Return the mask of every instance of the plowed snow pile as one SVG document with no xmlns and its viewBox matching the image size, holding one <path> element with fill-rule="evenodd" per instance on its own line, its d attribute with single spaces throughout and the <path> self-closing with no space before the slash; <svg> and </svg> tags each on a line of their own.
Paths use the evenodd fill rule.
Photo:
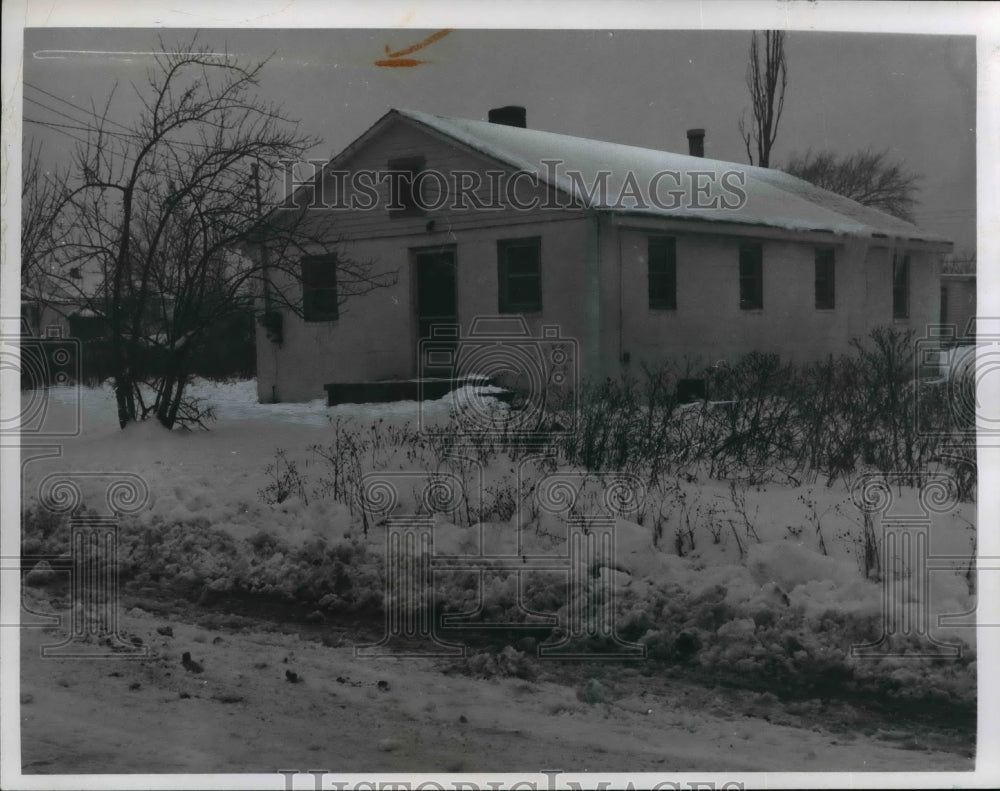
<svg viewBox="0 0 1000 791">
<path fill-rule="evenodd" d="M 81 429 L 56 456 L 24 450 L 25 554 L 59 554 L 68 550 L 64 518 L 40 510 L 58 476 L 76 480 L 86 510 L 106 513 L 105 490 L 118 472 L 139 476 L 142 506 L 120 520 L 119 553 L 122 581 L 132 590 L 187 596 L 193 601 L 228 595 L 255 596 L 300 605 L 319 619 L 348 614 L 381 617 L 387 603 L 387 518 L 422 513 L 433 525 L 432 555 L 474 558 L 477 568 L 440 569 L 433 576 L 433 601 L 442 612 L 469 613 L 471 624 L 535 624 L 559 616 L 549 642 L 566 641 L 581 652 L 615 649 L 615 638 L 573 631 L 570 615 L 588 608 L 613 624 L 618 641 L 644 646 L 650 657 L 765 689 L 778 686 L 806 698 L 837 694 L 974 705 L 977 696 L 974 628 L 939 625 L 939 616 L 964 614 L 975 608 L 974 579 L 962 565 L 974 551 L 976 505 L 961 502 L 929 515 L 930 556 L 952 558 L 952 569 L 925 574 L 904 556 L 880 557 L 874 569 L 866 552 L 864 517 L 844 486 L 756 484 L 685 477 L 643 484 L 642 504 L 615 513 L 600 504 L 611 477 L 568 468 L 557 459 L 498 453 L 485 461 L 445 454 L 417 430 L 423 423 L 444 421 L 463 397 L 489 398 L 490 393 L 458 393 L 436 402 L 329 407 L 320 401 L 303 404 L 256 404 L 256 383 L 197 383 L 192 392 L 215 406 L 217 420 L 207 432 L 166 431 L 151 422 L 118 430 L 108 388 L 86 389 L 79 398 Z M 600 565 L 577 569 L 580 586 L 567 584 L 584 556 L 571 556 L 567 537 L 588 521 L 613 520 L 614 550 Z M 394 489 L 395 507 L 376 512 L 361 508 L 362 484 L 376 472 Z M 52 389 L 46 400 L 47 420 L 73 424 L 77 392 Z M 539 502 L 541 489 L 554 477 L 568 481 L 575 505 L 563 510 Z M 436 481 L 450 486 L 458 481 L 466 494 L 435 509 L 420 492 Z M 892 492 L 898 513 L 923 514 L 919 490 L 896 486 Z M 921 654 L 941 643 L 956 647 L 958 658 L 927 658 Z M 851 646 L 876 643 L 888 632 L 875 655 L 860 656 Z M 553 558 L 552 569 L 532 570 L 529 559 Z M 893 608 L 917 621 L 895 622 L 886 613 Z"/>
</svg>

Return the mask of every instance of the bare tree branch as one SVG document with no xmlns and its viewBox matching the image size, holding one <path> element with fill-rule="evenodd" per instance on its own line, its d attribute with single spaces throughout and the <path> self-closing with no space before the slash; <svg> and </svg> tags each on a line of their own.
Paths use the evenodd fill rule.
<svg viewBox="0 0 1000 791">
<path fill-rule="evenodd" d="M 922 176 L 908 170 L 902 161 L 893 159 L 888 150 L 877 151 L 867 149 L 840 157 L 829 151 L 808 151 L 802 156 L 793 156 L 783 170 L 815 185 L 913 223 L 913 211 L 917 204 L 916 196 Z"/>
<path fill-rule="evenodd" d="M 759 48 L 758 32 L 752 34 L 746 80 L 751 100 L 751 120 L 748 127 L 745 110 L 738 121 L 738 128 L 746 149 L 749 163 L 764 167 L 770 167 L 770 153 L 777 135 L 778 126 L 783 110 L 785 90 L 787 83 L 787 73 L 783 31 L 765 31 L 763 62 Z M 757 160 L 755 164 L 751 144 L 756 148 Z"/>
<path fill-rule="evenodd" d="M 341 241 L 327 223 L 310 222 L 303 212 L 280 212 L 280 221 L 261 222 L 281 201 L 258 197 L 260 181 L 266 186 L 280 178 L 287 162 L 300 160 L 317 141 L 299 132 L 297 122 L 257 95 L 258 81 L 267 61 L 245 65 L 227 55 L 220 56 L 194 42 L 175 50 L 162 49 L 144 87 L 136 87 L 142 112 L 128 127 L 109 118 L 110 102 L 95 110 L 85 143 L 77 148 L 72 171 L 61 183 L 51 220 L 40 234 L 47 244 L 33 245 L 47 254 L 51 284 L 64 290 L 105 323 L 120 425 L 152 416 L 169 428 L 179 421 L 200 424 L 200 413 L 183 398 L 194 353 L 205 344 L 218 322 L 246 310 L 253 297 L 266 291 L 272 304 L 302 315 L 301 255 L 337 253 L 338 296 L 344 300 L 394 282 L 394 273 L 377 271 L 373 261 L 356 261 L 343 253 Z M 268 250 L 266 257 L 246 252 L 251 233 L 254 245 Z M 141 385 L 151 387 L 155 397 L 148 403 L 142 396 Z M 83 283 L 73 274 L 84 270 Z"/>
<path fill-rule="evenodd" d="M 42 163 L 42 148 L 32 142 L 23 156 L 21 200 L 21 288 L 22 298 L 37 302 L 43 302 L 50 297 L 51 287 L 47 263 L 53 249 L 59 242 L 55 224 L 59 206 L 63 199 L 63 174 L 46 171 Z"/>
</svg>

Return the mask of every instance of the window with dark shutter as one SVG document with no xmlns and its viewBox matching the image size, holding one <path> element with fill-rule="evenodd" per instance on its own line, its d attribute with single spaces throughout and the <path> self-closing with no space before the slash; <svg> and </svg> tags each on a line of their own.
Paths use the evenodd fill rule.
<svg viewBox="0 0 1000 791">
<path fill-rule="evenodd" d="M 325 255 L 321 256 L 307 256 L 302 259 L 303 313 L 306 322 L 320 322 L 336 320 L 339 314 L 336 269 L 337 260 L 335 255 Z"/>
<path fill-rule="evenodd" d="M 502 240 L 498 242 L 499 293 L 499 312 L 504 313 L 538 312 L 542 310 L 541 268 L 540 253 L 540 237 L 526 239 Z"/>
<path fill-rule="evenodd" d="M 740 308 L 744 310 L 761 310 L 763 306 L 762 245 L 750 243 L 739 246 Z"/>
<path fill-rule="evenodd" d="M 909 302 L 910 260 L 908 255 L 896 253 L 893 258 L 892 300 L 893 304 L 893 319 L 905 319 L 909 317 Z"/>
<path fill-rule="evenodd" d="M 831 310 L 835 308 L 835 253 L 833 248 L 817 248 L 815 252 L 815 308 L 821 310 Z"/>
<path fill-rule="evenodd" d="M 676 240 L 672 237 L 650 237 L 648 241 L 648 304 L 650 309 L 663 310 L 675 310 L 677 306 L 676 285 Z"/>
</svg>

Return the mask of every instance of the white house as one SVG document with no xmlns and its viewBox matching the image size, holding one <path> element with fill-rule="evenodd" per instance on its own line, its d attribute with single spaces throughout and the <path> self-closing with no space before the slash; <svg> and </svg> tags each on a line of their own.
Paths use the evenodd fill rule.
<svg viewBox="0 0 1000 791">
<path fill-rule="evenodd" d="M 500 347 L 506 332 L 515 332 L 514 346 L 534 340 L 569 350 L 580 377 L 604 377 L 673 359 L 731 360 L 753 350 L 774 352 L 792 361 L 805 361 L 848 350 L 850 339 L 865 336 L 877 325 L 894 325 L 918 332 L 938 320 L 941 297 L 936 263 L 951 243 L 906 222 L 821 189 L 779 171 L 703 158 L 701 129 L 689 132 L 690 154 L 657 151 L 524 128 L 523 108 L 491 110 L 489 121 L 446 118 L 408 110 L 391 110 L 329 163 L 313 184 L 300 188 L 291 198 L 345 239 L 345 252 L 399 272 L 396 284 L 338 305 L 336 257 L 303 257 L 303 317 L 286 311 L 279 344 L 258 333 L 258 379 L 260 400 L 305 400 L 345 392 L 355 383 L 402 382 L 426 375 L 492 373 L 424 357 L 434 334 L 444 350 L 485 335 Z M 517 365 L 512 357 L 495 369 Z"/>
</svg>

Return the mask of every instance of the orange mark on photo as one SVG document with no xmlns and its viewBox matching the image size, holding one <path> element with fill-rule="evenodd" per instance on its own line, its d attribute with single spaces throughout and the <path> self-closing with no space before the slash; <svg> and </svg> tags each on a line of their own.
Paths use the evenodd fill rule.
<svg viewBox="0 0 1000 791">
<path fill-rule="evenodd" d="M 382 67 L 411 67 L 428 62 L 404 57 L 430 45 L 449 34 L 453 29 L 447 28 L 436 32 L 422 41 L 413 45 L 397 51 L 391 51 L 388 45 L 385 46 L 385 51 L 389 59 L 376 60 L 374 65 Z"/>
<path fill-rule="evenodd" d="M 374 61 L 376 66 L 385 67 L 410 67 L 429 62 L 422 60 L 406 58 L 396 58 L 394 59 Z"/>
</svg>

